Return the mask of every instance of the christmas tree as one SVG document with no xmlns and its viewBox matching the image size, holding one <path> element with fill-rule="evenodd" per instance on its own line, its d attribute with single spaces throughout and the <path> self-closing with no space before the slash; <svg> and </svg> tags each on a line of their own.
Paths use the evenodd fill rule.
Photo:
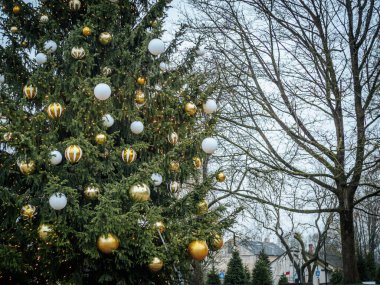
<svg viewBox="0 0 380 285">
<path fill-rule="evenodd" d="M 214 266 L 213 266 L 211 271 L 208 273 L 207 278 L 207 285 L 221 285 L 221 282 L 219 277 L 216 271 Z"/>
<path fill-rule="evenodd" d="M 241 258 L 238 251 L 236 250 L 235 249 L 230 260 L 228 264 L 227 271 L 225 277 L 224 285 L 245 285 L 246 277 L 244 268 L 242 262 Z"/>
<path fill-rule="evenodd" d="M 271 285 L 273 284 L 273 280 L 272 273 L 269 260 L 267 255 L 265 254 L 264 250 L 262 250 L 259 255 L 256 263 L 252 273 L 252 285 Z"/>
<path fill-rule="evenodd" d="M 179 31 L 176 38 L 166 47 L 160 39 L 166 10 L 170 1 L 120 1 L 116 0 L 68 1 L 56 0 L 28 2 L 6 0 L 1 2 L 2 44 L 0 51 L 0 98 L 1 102 L 0 201 L 0 280 L 23 284 L 154 284 L 181 283 L 187 277 L 192 259 L 203 260 L 208 254 L 207 242 L 216 249 L 222 245 L 220 234 L 230 220 L 221 220 L 221 209 L 208 210 L 206 199 L 211 183 L 217 183 L 206 169 L 209 156 L 217 147 L 214 133 L 216 102 L 208 97 L 212 90 L 204 75 L 193 70 L 193 63 L 205 52 L 198 46 L 184 54 L 175 69 L 169 63 L 184 31 Z"/>
</svg>

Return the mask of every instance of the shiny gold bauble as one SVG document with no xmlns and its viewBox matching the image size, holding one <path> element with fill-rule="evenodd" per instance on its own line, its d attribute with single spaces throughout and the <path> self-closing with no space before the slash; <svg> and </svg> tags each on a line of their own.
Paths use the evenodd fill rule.
<svg viewBox="0 0 380 285">
<path fill-rule="evenodd" d="M 186 103 L 185 107 L 185 111 L 188 115 L 192 116 L 195 115 L 196 111 L 197 113 L 197 108 L 195 104 L 191 102 L 187 102 L 189 103 Z"/>
<path fill-rule="evenodd" d="M 139 85 L 145 85 L 146 81 L 147 80 L 143 77 L 138 77 L 137 82 Z"/>
<path fill-rule="evenodd" d="M 173 132 L 168 135 L 168 140 L 170 144 L 174 145 L 178 143 L 179 136 L 178 135 L 176 132 Z"/>
<path fill-rule="evenodd" d="M 192 241 L 188 246 L 188 251 L 192 258 L 198 261 L 201 261 L 205 259 L 206 256 L 207 258 L 208 252 L 208 247 L 206 241 L 200 240 L 194 240 L 196 241 Z"/>
<path fill-rule="evenodd" d="M 35 165 L 34 161 L 30 161 L 28 162 L 22 161 L 24 162 L 19 163 L 19 168 L 22 174 L 27 175 L 29 175 L 33 173 L 35 169 Z"/>
<path fill-rule="evenodd" d="M 208 211 L 208 204 L 206 200 L 204 200 L 200 201 L 197 205 L 197 214 L 199 215 L 203 215 L 207 213 Z"/>
<path fill-rule="evenodd" d="M 38 235 L 41 240 L 46 240 L 54 236 L 54 230 L 52 226 L 48 224 L 41 224 L 38 228 Z"/>
<path fill-rule="evenodd" d="M 152 28 L 153 28 L 157 27 L 158 23 L 156 20 L 152 20 L 154 21 L 150 21 L 149 23 Z"/>
<path fill-rule="evenodd" d="M 136 184 L 132 186 L 129 190 L 129 194 L 131 199 L 136 202 L 144 202 L 149 200 L 150 198 L 150 190 L 148 186 L 146 184 L 142 183 L 140 184 Z"/>
<path fill-rule="evenodd" d="M 67 147 L 65 151 L 65 156 L 66 160 L 70 162 L 70 163 L 74 163 L 78 162 L 81 158 L 83 153 L 82 154 L 82 149 L 77 145 L 71 145 Z"/>
<path fill-rule="evenodd" d="M 28 219 L 32 219 L 36 213 L 36 207 L 32 205 L 28 204 L 26 205 L 24 205 L 21 209 L 21 214 L 23 218 Z"/>
<path fill-rule="evenodd" d="M 170 171 L 175 172 L 179 172 L 180 170 L 180 163 L 177 161 L 171 161 L 169 167 Z"/>
<path fill-rule="evenodd" d="M 24 96 L 28 99 L 34 99 L 32 98 L 36 97 L 37 93 L 37 87 L 35 87 L 32 85 L 25 85 L 23 88 L 23 92 Z"/>
<path fill-rule="evenodd" d="M 91 35 L 92 33 L 92 31 L 90 27 L 86 26 L 84 28 L 83 26 L 82 33 L 85 37 L 86 35 L 86 37 Z"/>
<path fill-rule="evenodd" d="M 157 257 L 154 257 L 150 263 L 148 265 L 150 271 L 153 272 L 157 272 L 161 270 L 163 266 L 163 261 Z"/>
<path fill-rule="evenodd" d="M 225 172 L 220 171 L 222 172 L 218 172 L 216 175 L 216 180 L 219 182 L 224 182 L 226 178 L 225 174 L 223 173 Z"/>
<path fill-rule="evenodd" d="M 111 43 L 112 39 L 112 35 L 108 32 L 102 32 L 99 36 L 99 42 L 103 45 L 109 45 L 107 44 Z"/>
<path fill-rule="evenodd" d="M 193 157 L 193 163 L 195 168 L 197 169 L 201 169 L 203 165 L 203 160 L 201 158 L 197 157 Z"/>
<path fill-rule="evenodd" d="M 159 221 L 155 223 L 154 226 L 156 229 L 160 231 L 160 233 L 163 233 L 164 232 L 166 228 L 164 223 L 160 221 Z"/>
<path fill-rule="evenodd" d="M 122 152 L 122 160 L 127 163 L 130 164 L 136 160 L 137 159 L 137 155 L 136 151 L 131 148 L 125 148 Z"/>
<path fill-rule="evenodd" d="M 12 10 L 14 14 L 19 14 L 21 11 L 21 6 L 19 5 L 15 5 Z"/>
<path fill-rule="evenodd" d="M 95 137 L 95 139 L 96 143 L 101 145 L 106 143 L 107 139 L 107 136 L 106 135 L 101 133 L 102 134 L 97 134 Z"/>
<path fill-rule="evenodd" d="M 86 55 L 86 53 L 83 47 L 73 47 L 71 50 L 71 56 L 75 59 L 83 59 Z"/>
<path fill-rule="evenodd" d="M 18 27 L 14 26 L 13 25 L 10 29 L 11 32 L 13 33 L 17 33 L 18 31 Z"/>
<path fill-rule="evenodd" d="M 22 41 L 21 44 L 21 46 L 25 48 L 29 46 L 27 45 L 29 45 L 27 41 Z"/>
<path fill-rule="evenodd" d="M 216 234 L 214 235 L 213 236 L 211 241 L 212 249 L 214 250 L 218 250 L 222 248 L 224 244 L 223 238 L 220 235 Z"/>
<path fill-rule="evenodd" d="M 13 136 L 13 133 L 11 132 L 7 132 L 5 133 L 4 133 L 3 137 L 4 141 L 8 142 L 12 140 Z"/>
<path fill-rule="evenodd" d="M 69 9 L 73 11 L 78 11 L 81 7 L 81 2 L 78 0 L 70 0 L 69 3 Z"/>
<path fill-rule="evenodd" d="M 143 91 L 141 90 L 137 90 L 135 94 L 135 103 L 140 104 L 144 104 L 145 102 L 145 95 Z"/>
<path fill-rule="evenodd" d="M 98 187 L 91 185 L 92 186 L 87 186 L 84 190 L 84 195 L 87 199 L 92 200 L 97 199 L 97 198 L 99 195 L 100 191 Z"/>
<path fill-rule="evenodd" d="M 101 71 L 102 75 L 107 76 L 111 75 L 112 71 L 113 70 L 109 67 L 106 66 L 102 68 Z"/>
<path fill-rule="evenodd" d="M 177 193 L 179 191 L 180 187 L 180 183 L 176 181 L 171 181 L 169 184 L 169 190 L 173 193 Z"/>
<path fill-rule="evenodd" d="M 58 103 L 53 103 L 49 105 L 47 109 L 48 116 L 52 119 L 55 119 L 61 117 L 63 113 L 64 109 L 62 105 Z"/>
<path fill-rule="evenodd" d="M 101 252 L 105 254 L 109 254 L 118 249 L 120 245 L 120 242 L 118 238 L 114 235 L 110 233 L 108 233 L 108 234 L 100 236 L 97 241 L 97 247 Z"/>
</svg>

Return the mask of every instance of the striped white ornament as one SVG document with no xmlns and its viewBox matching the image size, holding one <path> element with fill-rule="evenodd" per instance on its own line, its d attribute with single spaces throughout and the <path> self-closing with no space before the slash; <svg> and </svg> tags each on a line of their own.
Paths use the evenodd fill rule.
<svg viewBox="0 0 380 285">
<path fill-rule="evenodd" d="M 82 149 L 77 145 L 71 145 L 67 147 L 65 151 L 65 156 L 66 160 L 70 162 L 71 163 L 75 163 L 79 161 L 82 157 Z"/>
<path fill-rule="evenodd" d="M 130 164 L 136 160 L 137 159 L 137 155 L 136 151 L 135 151 L 131 148 L 125 148 L 122 152 L 122 160 L 127 163 Z"/>
<path fill-rule="evenodd" d="M 37 93 L 37 87 L 35 87 L 32 85 L 25 85 L 23 88 L 23 93 L 25 97 L 29 99 L 34 99 L 32 98 L 36 97 Z"/>
<path fill-rule="evenodd" d="M 48 116 L 53 119 L 61 117 L 61 116 L 63 113 L 63 108 L 61 104 L 57 103 L 53 103 L 49 105 L 47 109 Z"/>
</svg>

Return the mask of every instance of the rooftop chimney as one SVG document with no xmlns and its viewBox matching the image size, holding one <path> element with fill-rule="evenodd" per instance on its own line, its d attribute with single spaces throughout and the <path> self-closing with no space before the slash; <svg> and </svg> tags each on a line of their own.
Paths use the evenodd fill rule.
<svg viewBox="0 0 380 285">
<path fill-rule="evenodd" d="M 307 252 L 311 255 L 315 254 L 314 253 L 314 245 L 313 244 L 309 244 L 309 252 Z"/>
</svg>

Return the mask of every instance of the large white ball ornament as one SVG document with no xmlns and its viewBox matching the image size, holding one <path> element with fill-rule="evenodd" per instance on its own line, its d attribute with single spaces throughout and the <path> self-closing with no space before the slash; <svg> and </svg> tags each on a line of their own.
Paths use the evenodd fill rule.
<svg viewBox="0 0 380 285">
<path fill-rule="evenodd" d="M 151 175 L 151 179 L 156 187 L 157 186 L 158 186 L 162 184 L 163 178 L 159 173 L 154 173 Z"/>
<path fill-rule="evenodd" d="M 44 50 L 48 53 L 53 53 L 57 50 L 57 46 L 56 42 L 52 41 L 53 40 L 49 40 L 44 43 Z"/>
<path fill-rule="evenodd" d="M 50 163 L 53 165 L 57 165 L 61 163 L 62 162 L 62 158 L 63 158 L 61 153 L 59 151 L 55 150 L 50 153 Z"/>
<path fill-rule="evenodd" d="M 207 137 L 209 138 L 205 138 L 202 142 L 202 144 L 201 146 L 203 151 L 208 154 L 213 154 L 216 150 L 218 147 L 218 143 L 216 139 L 215 138 Z"/>
<path fill-rule="evenodd" d="M 114 118 L 109 114 L 107 114 L 102 117 L 103 125 L 108 128 L 112 126 L 114 123 Z"/>
<path fill-rule="evenodd" d="M 104 100 L 108 99 L 111 95 L 111 87 L 107 84 L 103 83 L 98 83 L 94 89 L 94 93 L 95 97 L 99 100 Z"/>
<path fill-rule="evenodd" d="M 5 76 L 1 74 L 0 75 L 0 83 L 4 83 L 5 81 Z"/>
<path fill-rule="evenodd" d="M 149 42 L 148 49 L 150 53 L 157 56 L 158 55 L 159 55 L 165 51 L 165 46 L 163 41 L 159 39 L 154 39 Z"/>
<path fill-rule="evenodd" d="M 203 111 L 207 114 L 211 114 L 215 112 L 216 112 L 217 108 L 217 104 L 215 100 L 211 99 L 208 99 L 203 105 Z"/>
<path fill-rule="evenodd" d="M 132 133 L 137 134 L 139 134 L 143 132 L 144 128 L 144 126 L 142 122 L 140 121 L 135 121 L 131 123 L 130 128 L 132 132 Z"/>
<path fill-rule="evenodd" d="M 38 53 L 35 58 L 36 63 L 41 65 L 42 64 L 43 64 L 47 62 L 47 58 L 46 54 L 42 53 Z"/>
<path fill-rule="evenodd" d="M 67 199 L 65 195 L 66 194 L 60 193 L 54 193 L 51 197 L 50 195 L 49 202 L 50 206 L 55 210 L 62 210 L 67 204 Z"/>
</svg>

